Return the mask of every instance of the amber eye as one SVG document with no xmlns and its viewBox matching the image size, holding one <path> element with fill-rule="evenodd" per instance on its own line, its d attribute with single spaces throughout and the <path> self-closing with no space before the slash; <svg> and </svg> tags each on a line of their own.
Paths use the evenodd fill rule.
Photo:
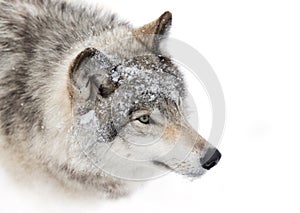
<svg viewBox="0 0 300 213">
<path fill-rule="evenodd" d="M 148 115 L 144 115 L 136 119 L 138 120 L 142 123 L 145 124 L 149 124 L 150 118 L 150 116 Z"/>
</svg>

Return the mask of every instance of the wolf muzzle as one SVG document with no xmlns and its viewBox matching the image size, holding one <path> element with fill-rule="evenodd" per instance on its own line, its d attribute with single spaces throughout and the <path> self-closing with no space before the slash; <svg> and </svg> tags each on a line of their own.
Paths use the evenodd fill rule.
<svg viewBox="0 0 300 213">
<path fill-rule="evenodd" d="M 215 166 L 216 164 L 217 166 L 217 164 L 221 158 L 221 153 L 217 150 L 219 149 L 213 148 L 209 148 L 206 152 L 204 157 L 200 159 L 201 164 L 203 168 L 208 170 Z"/>
</svg>

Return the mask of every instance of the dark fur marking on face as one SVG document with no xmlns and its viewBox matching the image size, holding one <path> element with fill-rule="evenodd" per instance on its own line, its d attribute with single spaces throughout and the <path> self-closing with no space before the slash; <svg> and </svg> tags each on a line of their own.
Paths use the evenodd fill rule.
<svg viewBox="0 0 300 213">
<path fill-rule="evenodd" d="M 99 88 L 99 93 L 102 97 L 106 98 L 115 91 L 116 88 L 112 82 L 109 83 L 104 85 L 105 84 L 101 84 Z"/>
</svg>

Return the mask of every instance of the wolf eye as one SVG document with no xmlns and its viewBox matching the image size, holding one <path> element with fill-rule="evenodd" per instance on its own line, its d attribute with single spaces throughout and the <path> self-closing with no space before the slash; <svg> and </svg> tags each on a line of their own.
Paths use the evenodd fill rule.
<svg viewBox="0 0 300 213">
<path fill-rule="evenodd" d="M 149 124 L 150 120 L 150 116 L 148 115 L 144 115 L 136 119 L 139 120 L 141 123 L 145 124 Z"/>
</svg>

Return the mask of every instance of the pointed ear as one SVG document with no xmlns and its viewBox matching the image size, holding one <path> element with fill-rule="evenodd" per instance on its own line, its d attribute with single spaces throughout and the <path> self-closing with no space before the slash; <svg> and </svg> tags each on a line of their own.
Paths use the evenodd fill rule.
<svg viewBox="0 0 300 213">
<path fill-rule="evenodd" d="M 87 48 L 78 54 L 71 64 L 69 74 L 71 83 L 77 92 L 79 96 L 85 100 L 95 100 L 97 93 L 104 97 L 109 96 L 115 89 L 115 85 L 107 78 L 107 74 L 108 70 L 113 66 L 109 59 L 105 54 L 94 48 Z"/>
<path fill-rule="evenodd" d="M 156 20 L 139 28 L 133 30 L 133 35 L 143 42 L 147 47 L 155 52 L 157 52 L 159 48 L 159 44 L 161 40 L 165 37 L 169 30 L 171 25 L 172 19 L 172 15 L 170 12 L 166 11 Z"/>
</svg>

